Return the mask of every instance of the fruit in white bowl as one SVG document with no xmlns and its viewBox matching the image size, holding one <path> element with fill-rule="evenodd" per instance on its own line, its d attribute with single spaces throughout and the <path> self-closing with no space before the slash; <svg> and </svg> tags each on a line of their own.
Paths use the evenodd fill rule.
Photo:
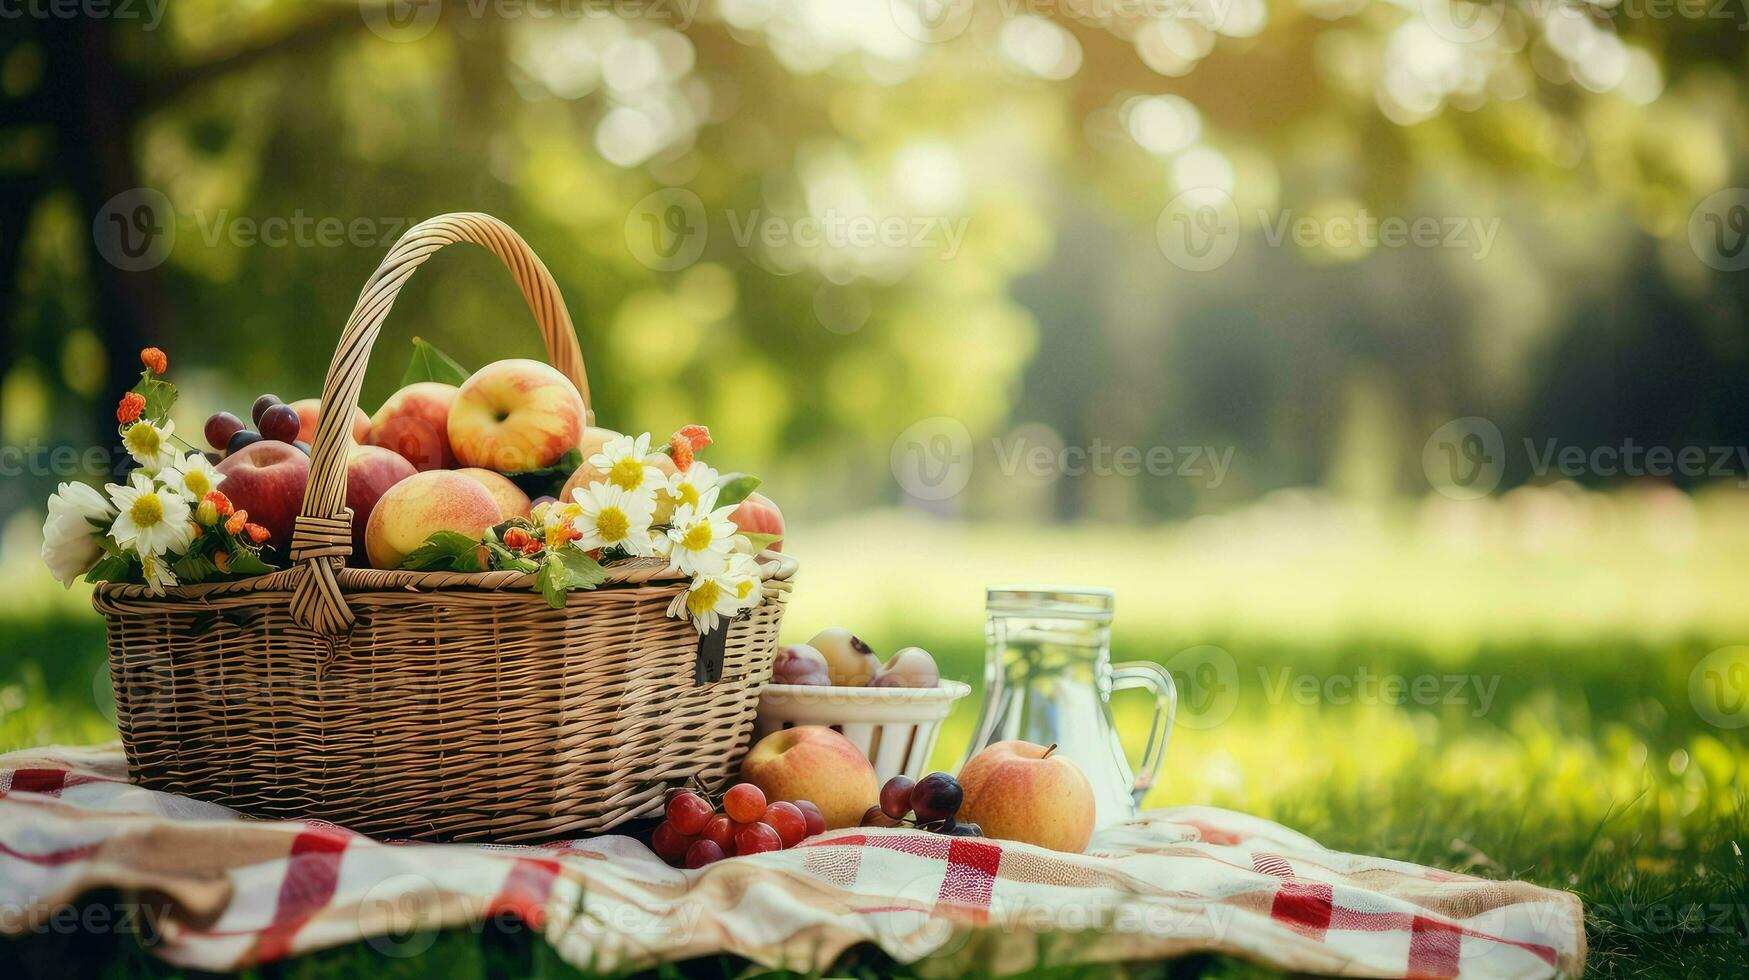
<svg viewBox="0 0 1749 980">
<path fill-rule="evenodd" d="M 793 644 L 779 649 L 774 659 L 772 677 L 772 683 L 811 686 L 827 686 L 831 683 L 828 665 L 825 658 L 818 650 L 806 644 Z"/>
<path fill-rule="evenodd" d="M 310 470 L 310 458 L 289 443 L 269 440 L 260 440 L 241 447 L 216 465 L 215 469 L 226 477 L 219 487 L 237 508 L 248 511 L 249 521 L 265 527 L 270 535 L 267 545 L 282 551 L 289 548 L 295 520 L 301 508 Z"/>
<path fill-rule="evenodd" d="M 740 778 L 758 787 L 769 800 L 810 800 L 817 806 L 830 829 L 856 826 L 869 806 L 877 805 L 878 787 L 874 769 L 862 752 L 842 734 L 823 726 L 808 725 L 773 732 L 754 745 L 742 762 Z"/>
<path fill-rule="evenodd" d="M 412 464 L 395 452 L 378 446 L 354 445 L 349 448 L 347 460 L 346 506 L 352 510 L 353 542 L 352 556 L 359 565 L 366 562 L 366 531 L 370 517 L 383 495 L 396 484 L 418 472 Z"/>
<path fill-rule="evenodd" d="M 935 688 L 940 684 L 940 670 L 931 654 L 919 647 L 906 647 L 895 653 L 879 670 L 869 684 L 872 688 Z"/>
<path fill-rule="evenodd" d="M 831 684 L 840 686 L 866 686 L 878 673 L 881 665 L 871 648 L 847 629 L 833 626 L 819 632 L 806 644 L 821 653 L 827 662 Z"/>
<path fill-rule="evenodd" d="M 498 504 L 480 483 L 454 471 L 434 470 L 415 474 L 393 485 L 379 500 L 367 523 L 366 548 L 371 566 L 382 569 L 396 569 L 405 557 L 438 531 L 454 531 L 476 538 L 482 537 L 485 530 L 503 521 Z"/>
<path fill-rule="evenodd" d="M 513 482 L 501 473 L 476 467 L 469 467 L 454 471 L 479 483 L 491 494 L 498 505 L 504 519 L 529 517 L 532 506 L 530 498 Z"/>
<path fill-rule="evenodd" d="M 449 413 L 459 391 L 455 386 L 437 382 L 416 382 L 401 389 L 388 398 L 370 420 L 369 442 L 400 454 L 421 471 L 455 468 L 456 462 L 448 436 Z"/>
<path fill-rule="evenodd" d="M 1020 841 L 1055 850 L 1077 853 L 1084 851 L 1091 838 L 1095 819 L 1095 804 L 1091 787 L 1079 767 L 1065 756 L 1054 754 L 1055 745 L 1047 747 L 1015 739 L 991 744 L 966 763 L 958 777 L 965 798 L 960 811 L 965 820 L 979 824 L 986 837 Z"/>
<path fill-rule="evenodd" d="M 458 462 L 464 467 L 481 467 L 505 473 L 522 472 L 550 466 L 579 444 L 587 411 L 574 384 L 555 368 L 540 361 L 517 358 L 491 362 L 474 373 L 462 384 L 448 415 L 448 440 Z"/>
</svg>

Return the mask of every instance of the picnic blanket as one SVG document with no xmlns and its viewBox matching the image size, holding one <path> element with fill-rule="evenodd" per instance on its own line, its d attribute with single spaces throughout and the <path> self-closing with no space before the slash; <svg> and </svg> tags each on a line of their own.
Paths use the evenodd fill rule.
<svg viewBox="0 0 1749 980">
<path fill-rule="evenodd" d="M 79 922 L 76 898 L 96 888 L 113 888 L 134 899 L 106 916 L 106 928 L 133 927 L 154 953 L 188 969 L 233 970 L 335 945 L 364 941 L 391 955 L 414 955 L 433 942 L 438 930 L 510 915 L 540 931 L 561 957 L 580 968 L 623 969 L 719 953 L 736 954 L 767 966 L 822 970 L 856 943 L 872 943 L 924 973 L 954 974 L 974 965 L 1005 973 L 1053 963 L 1157 959 L 1207 950 L 1232 954 L 1286 970 L 1350 976 L 1533 977 L 1580 974 L 1586 956 L 1581 905 L 1572 894 L 1521 883 L 1491 881 L 1385 859 L 1335 852 L 1275 823 L 1211 807 L 1177 806 L 1101 832 L 1083 856 L 1024 845 L 900 830 L 840 830 L 809 839 L 793 849 L 725 861 L 697 871 L 675 870 L 633 838 L 615 835 L 523 846 L 396 843 L 372 839 L 322 821 L 254 821 L 220 806 L 131 786 L 119 746 L 51 747 L 0 755 L 0 934 L 17 936 Z"/>
</svg>

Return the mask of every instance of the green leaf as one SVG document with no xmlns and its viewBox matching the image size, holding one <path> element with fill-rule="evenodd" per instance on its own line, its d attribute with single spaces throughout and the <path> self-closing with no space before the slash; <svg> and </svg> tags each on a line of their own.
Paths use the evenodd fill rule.
<svg viewBox="0 0 1749 980">
<path fill-rule="evenodd" d="M 593 589 L 606 581 L 606 572 L 600 564 L 586 553 L 574 546 L 559 548 L 555 553 L 567 571 L 568 576 L 567 589 Z"/>
<path fill-rule="evenodd" d="M 426 571 L 448 570 L 467 571 L 481 571 L 478 552 L 481 542 L 462 533 L 453 531 L 437 531 L 428 537 L 425 542 L 404 558 L 399 567 L 403 569 Z"/>
<path fill-rule="evenodd" d="M 722 475 L 719 481 L 718 507 L 736 505 L 742 502 L 761 485 L 762 481 L 758 478 L 747 474 L 731 473 Z"/>
<path fill-rule="evenodd" d="M 141 395 L 146 400 L 141 415 L 142 419 L 162 420 L 167 417 L 178 396 L 178 389 L 171 383 L 151 377 L 149 373 L 143 373 L 140 382 L 135 385 L 132 391 Z"/>
<path fill-rule="evenodd" d="M 273 572 L 277 567 L 265 562 L 252 552 L 243 549 L 239 549 L 231 553 L 227 561 L 226 574 L 233 577 L 245 577 Z"/>
<path fill-rule="evenodd" d="M 86 575 L 85 581 L 89 583 L 110 582 L 121 582 L 129 580 L 132 576 L 134 563 L 131 558 L 120 554 L 111 554 L 99 560 Z"/>
<path fill-rule="evenodd" d="M 200 554 L 190 552 L 179 559 L 170 566 L 181 584 L 197 584 L 205 581 L 218 573 L 219 569 L 215 563 Z"/>
<path fill-rule="evenodd" d="M 420 337 L 413 337 L 412 344 L 414 349 L 412 357 L 400 383 L 402 387 L 415 383 L 431 381 L 460 386 L 471 374 L 452 358 Z"/>
<path fill-rule="evenodd" d="M 550 607 L 556 609 L 563 609 L 566 603 L 567 585 L 569 573 L 565 563 L 556 555 L 550 555 L 541 566 L 537 579 L 537 585 Z"/>
<path fill-rule="evenodd" d="M 748 539 L 754 546 L 755 554 L 762 552 L 778 541 L 782 540 L 783 535 L 745 532 L 740 532 L 742 536 Z"/>
</svg>

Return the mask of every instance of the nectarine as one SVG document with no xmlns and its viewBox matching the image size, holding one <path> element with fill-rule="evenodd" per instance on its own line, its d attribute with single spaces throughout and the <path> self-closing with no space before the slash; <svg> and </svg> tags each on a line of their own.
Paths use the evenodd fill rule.
<svg viewBox="0 0 1749 980">
<path fill-rule="evenodd" d="M 355 445 L 350 448 L 347 462 L 346 505 L 352 512 L 353 540 L 352 563 L 362 565 L 367 562 L 365 534 L 370 516 L 384 494 L 393 486 L 417 472 L 412 464 L 395 452 L 378 446 Z"/>
<path fill-rule="evenodd" d="M 417 382 L 401 389 L 387 399 L 371 419 L 369 443 L 397 452 L 421 471 L 454 468 L 456 460 L 448 437 L 448 419 L 459 390 L 454 386 L 438 382 Z"/>
<path fill-rule="evenodd" d="M 384 569 L 398 568 L 403 559 L 436 531 L 453 531 L 476 537 L 503 520 L 498 504 L 479 482 L 453 471 L 437 470 L 418 473 L 395 484 L 380 498 L 366 526 L 366 548 L 371 566 Z"/>
<path fill-rule="evenodd" d="M 502 474 L 494 471 L 476 467 L 470 467 L 454 471 L 480 483 L 494 497 L 505 520 L 514 517 L 528 518 L 532 505 L 530 498 L 516 484 Z"/>
<path fill-rule="evenodd" d="M 809 800 L 817 806 L 831 829 L 856 826 L 869 806 L 877 805 L 878 787 L 874 769 L 862 752 L 843 735 L 824 726 L 800 726 L 771 733 L 754 745 L 743 760 L 740 777 L 758 787 L 769 800 Z"/>
</svg>

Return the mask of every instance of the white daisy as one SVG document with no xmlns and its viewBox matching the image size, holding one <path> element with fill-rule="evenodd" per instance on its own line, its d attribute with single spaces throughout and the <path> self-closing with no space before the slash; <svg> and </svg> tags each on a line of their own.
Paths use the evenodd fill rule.
<svg viewBox="0 0 1749 980">
<path fill-rule="evenodd" d="M 218 472 L 215 466 L 203 453 L 195 452 L 186 456 L 172 468 L 161 473 L 160 477 L 166 485 L 181 492 L 197 505 L 226 478 L 225 474 Z"/>
<path fill-rule="evenodd" d="M 70 587 L 74 579 L 90 570 L 103 553 L 99 540 L 100 529 L 107 527 L 117 512 L 96 489 L 80 483 L 62 483 L 48 501 L 48 516 L 44 523 L 41 557 L 57 580 L 65 587 Z"/>
<path fill-rule="evenodd" d="M 187 501 L 175 492 L 159 488 L 151 478 L 141 473 L 134 473 L 127 485 L 109 484 L 106 489 L 118 513 L 110 532 L 117 545 L 126 550 L 133 550 L 142 556 L 184 552 L 192 542 L 194 530 Z"/>
<path fill-rule="evenodd" d="M 700 575 L 695 577 L 687 590 L 674 598 L 666 613 L 673 618 L 690 617 L 700 633 L 708 634 L 716 629 L 723 621 L 733 618 L 740 610 L 734 585 L 718 575 Z"/>
<path fill-rule="evenodd" d="M 680 506 L 673 516 L 670 528 L 664 533 L 667 538 L 666 552 L 671 564 L 688 574 L 717 573 L 723 570 L 737 528 L 728 518 L 735 508 L 729 505 L 711 511 L 719 492 L 714 488 L 704 492 L 697 507 L 690 504 Z"/>
<path fill-rule="evenodd" d="M 694 461 L 687 470 L 669 475 L 659 493 L 654 523 L 660 525 L 669 523 L 676 509 L 683 505 L 699 506 L 702 494 L 717 487 L 720 473 L 701 461 Z"/>
<path fill-rule="evenodd" d="M 159 556 L 147 554 L 141 554 L 142 570 L 145 583 L 153 593 L 162 596 L 167 588 L 178 585 L 179 581 L 166 560 Z"/>
<path fill-rule="evenodd" d="M 758 564 L 752 557 L 742 554 L 730 554 L 727 558 L 726 568 L 720 577 L 729 587 L 736 601 L 738 610 L 750 609 L 758 605 L 762 599 L 760 571 Z"/>
<path fill-rule="evenodd" d="M 124 445 L 132 457 L 146 474 L 155 475 L 163 469 L 177 464 L 179 457 L 171 443 L 175 423 L 167 419 L 161 429 L 146 420 L 141 420 L 127 427 L 122 436 Z"/>
<path fill-rule="evenodd" d="M 599 483 L 572 491 L 580 512 L 572 524 L 581 534 L 575 544 L 585 552 L 600 548 L 620 548 L 635 556 L 649 556 L 656 553 L 649 531 L 655 500 L 652 492 L 631 493 L 609 483 Z"/>
<path fill-rule="evenodd" d="M 624 491 L 632 492 L 653 490 L 663 484 L 663 475 L 660 469 L 646 462 L 651 436 L 647 432 L 637 437 L 623 436 L 610 440 L 602 447 L 602 451 L 590 457 L 588 463 L 602 473 L 605 481 Z"/>
</svg>

